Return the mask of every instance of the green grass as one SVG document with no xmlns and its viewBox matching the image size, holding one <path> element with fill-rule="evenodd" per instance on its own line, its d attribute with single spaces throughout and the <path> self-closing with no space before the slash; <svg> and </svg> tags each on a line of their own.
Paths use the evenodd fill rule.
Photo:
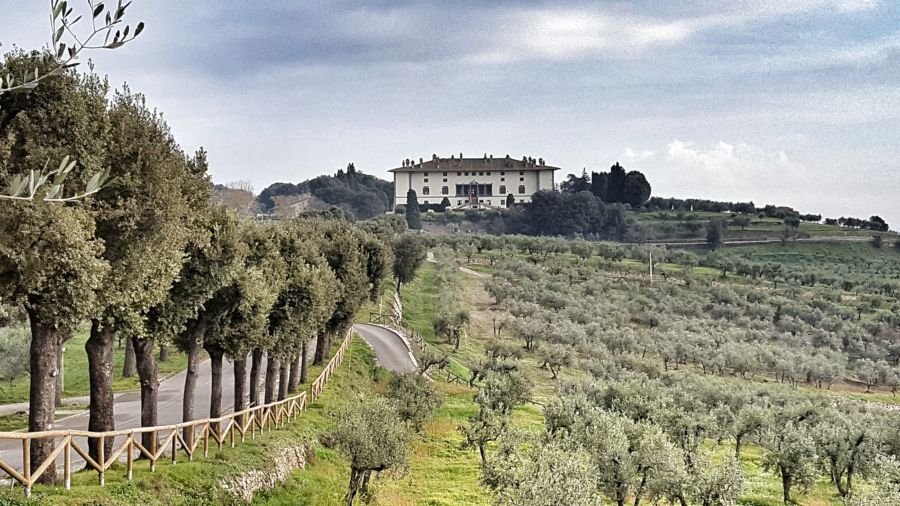
<svg viewBox="0 0 900 506">
<path fill-rule="evenodd" d="M 71 339 L 65 343 L 64 365 L 65 369 L 64 380 L 63 398 L 86 396 L 89 394 L 89 382 L 88 359 L 84 347 L 88 337 L 87 330 L 82 329 Z M 0 383 L 0 404 L 27 402 L 29 394 L 29 378 L 25 376 L 10 383 L 6 382 Z M 113 372 L 113 388 L 115 392 L 131 391 L 139 389 L 139 381 L 137 377 L 125 378 L 121 375 L 124 363 L 125 348 L 116 346 L 115 350 Z M 170 346 L 169 360 L 159 363 L 159 369 L 160 379 L 185 369 L 187 365 L 187 357 Z"/>
</svg>

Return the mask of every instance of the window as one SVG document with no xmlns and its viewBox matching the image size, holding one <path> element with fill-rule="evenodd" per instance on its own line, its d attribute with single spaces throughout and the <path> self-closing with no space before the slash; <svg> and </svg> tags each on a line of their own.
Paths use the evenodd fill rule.
<svg viewBox="0 0 900 506">
<path fill-rule="evenodd" d="M 428 177 L 429 173 L 428 175 L 428 172 L 425 172 L 424 175 L 424 177 Z"/>
<path fill-rule="evenodd" d="M 449 194 L 449 190 L 448 186 L 443 186 L 442 189 L 442 193 L 443 195 L 447 195 Z"/>
<path fill-rule="evenodd" d="M 525 203 L 525 200 L 523 199 L 519 199 L 519 203 Z"/>
<path fill-rule="evenodd" d="M 487 173 L 487 176 L 491 176 L 491 172 L 489 170 Z"/>
<path fill-rule="evenodd" d="M 525 186 L 523 185 L 519 185 L 518 189 L 518 193 L 520 194 L 524 194 L 525 192 Z M 425 194 L 427 195 L 427 187 L 426 190 Z"/>
<path fill-rule="evenodd" d="M 519 180 L 520 182 L 524 182 L 524 177 L 520 177 Z M 427 178 L 426 181 L 427 183 Z"/>
<path fill-rule="evenodd" d="M 427 204 L 428 206 L 429 202 L 428 200 L 424 200 L 423 202 L 426 206 Z"/>
<path fill-rule="evenodd" d="M 463 175 L 462 174 L 461 172 L 457 172 L 457 175 L 458 177 Z"/>
<path fill-rule="evenodd" d="M 500 194 L 506 194 L 506 187 L 505 185 L 501 185 L 499 190 Z"/>
<path fill-rule="evenodd" d="M 425 186 L 424 188 L 423 186 L 422 194 L 425 195 L 429 195 L 430 191 L 429 192 L 429 187 Z M 522 188 L 524 188 L 523 186 Z"/>
<path fill-rule="evenodd" d="M 465 176 L 469 176 L 469 172 L 464 172 L 464 174 Z"/>
<path fill-rule="evenodd" d="M 426 183 L 430 182 L 429 181 L 427 177 L 425 179 L 424 177 L 424 182 Z"/>
<path fill-rule="evenodd" d="M 443 176 L 445 177 L 449 174 L 447 172 L 443 172 Z"/>
<path fill-rule="evenodd" d="M 519 173 L 521 177 L 522 176 L 524 175 L 524 171 L 520 171 Z M 427 172 L 426 175 L 427 177 Z"/>
<path fill-rule="evenodd" d="M 462 203 L 461 199 L 460 201 L 459 199 L 457 202 L 457 205 L 461 205 Z"/>
<path fill-rule="evenodd" d="M 503 182 L 505 181 L 505 177 L 501 177 L 500 179 L 502 183 Z"/>
<path fill-rule="evenodd" d="M 505 171 L 501 171 L 500 174 L 501 176 L 505 176 Z"/>
</svg>

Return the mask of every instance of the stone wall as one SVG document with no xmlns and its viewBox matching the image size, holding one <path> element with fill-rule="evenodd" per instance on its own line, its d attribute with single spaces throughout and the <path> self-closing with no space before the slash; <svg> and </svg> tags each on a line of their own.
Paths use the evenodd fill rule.
<svg viewBox="0 0 900 506">
<path fill-rule="evenodd" d="M 258 492 L 273 489 L 293 472 L 306 466 L 308 446 L 302 445 L 280 449 L 272 458 L 272 464 L 268 469 L 252 470 L 240 475 L 220 482 L 220 488 L 240 500 L 250 503 Z"/>
</svg>

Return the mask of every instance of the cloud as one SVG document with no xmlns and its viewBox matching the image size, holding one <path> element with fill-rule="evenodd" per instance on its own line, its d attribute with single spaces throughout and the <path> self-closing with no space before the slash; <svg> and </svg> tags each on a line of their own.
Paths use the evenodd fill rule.
<svg viewBox="0 0 900 506">
<path fill-rule="evenodd" d="M 620 154 L 620 159 L 625 160 L 631 162 L 638 162 L 654 158 L 656 152 L 649 150 L 645 149 L 641 150 L 634 150 L 631 148 L 627 148 Z"/>
<path fill-rule="evenodd" d="M 780 150 L 770 151 L 742 142 L 732 144 L 721 140 L 709 147 L 698 147 L 695 143 L 674 140 L 667 145 L 666 159 L 684 168 L 696 171 L 707 179 L 738 183 L 763 176 L 788 176 L 802 172 L 805 168 L 800 164 L 792 161 L 785 152 Z"/>
</svg>

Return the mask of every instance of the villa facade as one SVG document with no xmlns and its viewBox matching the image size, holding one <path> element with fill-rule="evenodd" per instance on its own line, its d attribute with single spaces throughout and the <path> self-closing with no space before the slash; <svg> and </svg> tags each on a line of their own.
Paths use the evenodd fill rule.
<svg viewBox="0 0 900 506">
<path fill-rule="evenodd" d="M 394 176 L 395 196 L 395 205 L 405 205 L 409 188 L 415 190 L 419 204 L 439 204 L 444 198 L 448 198 L 452 208 L 505 208 L 508 195 L 512 194 L 517 204 L 530 202 L 532 196 L 536 191 L 553 189 L 555 184 L 555 173 L 559 168 L 546 165 L 544 160 L 527 157 L 516 159 L 510 157 L 496 158 L 488 154 L 478 158 L 464 158 L 460 152 L 459 157 L 442 158 L 435 155 L 428 161 L 421 158 L 417 161 L 410 159 L 404 160 L 400 167 L 389 170 Z"/>
</svg>

